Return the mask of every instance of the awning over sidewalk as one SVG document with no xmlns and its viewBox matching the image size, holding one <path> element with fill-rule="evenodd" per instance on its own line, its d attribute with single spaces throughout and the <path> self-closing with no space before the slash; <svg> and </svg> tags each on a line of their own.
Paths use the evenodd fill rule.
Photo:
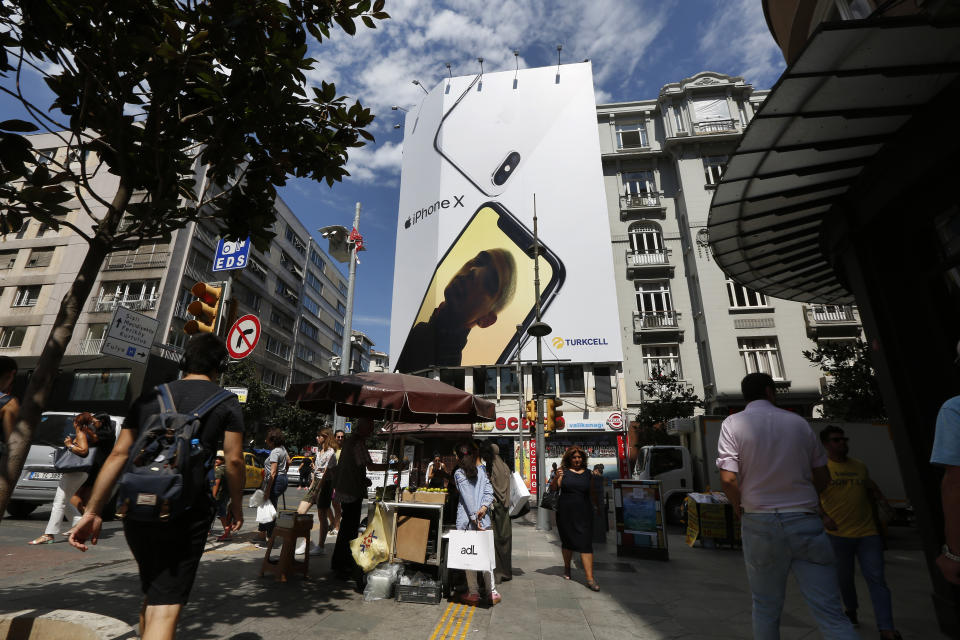
<svg viewBox="0 0 960 640">
<path fill-rule="evenodd" d="M 934 25 L 902 19 L 876 19 L 826 24 L 812 37 L 800 57 L 781 77 L 750 124 L 729 162 L 713 197 L 708 223 L 711 244 L 718 265 L 737 282 L 773 297 L 820 303 L 851 303 L 855 301 L 839 279 L 821 243 L 822 224 L 828 216 L 839 214 L 835 208 L 881 148 L 915 113 L 960 77 L 960 25 Z M 956 136 L 956 122 L 937 123 L 946 136 Z M 909 224 L 909 203 L 905 203 L 905 222 Z"/>
</svg>

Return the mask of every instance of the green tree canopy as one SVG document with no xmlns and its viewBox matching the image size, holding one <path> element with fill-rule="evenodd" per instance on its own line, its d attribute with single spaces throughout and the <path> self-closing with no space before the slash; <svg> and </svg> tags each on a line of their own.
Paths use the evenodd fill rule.
<svg viewBox="0 0 960 640">
<path fill-rule="evenodd" d="M 637 427 L 637 445 L 677 444 L 677 437 L 666 434 L 666 427 L 668 419 L 692 417 L 696 408 L 703 407 L 703 403 L 691 385 L 684 384 L 679 378 L 676 371 L 665 372 L 658 366 L 652 370 L 650 380 L 636 383 L 638 388 L 642 393 L 642 401 L 636 417 Z"/>
<path fill-rule="evenodd" d="M 825 392 L 821 395 L 823 406 L 823 417 L 830 419 L 851 421 L 885 419 L 886 412 L 876 376 L 871 360 L 871 347 L 859 338 L 854 341 L 820 341 L 816 349 L 803 351 L 804 357 L 819 368 L 828 377 Z"/>
<path fill-rule="evenodd" d="M 25 216 L 34 217 L 56 229 L 64 225 L 87 240 L 89 247 L 76 279 L 67 292 L 26 391 L 18 423 L 9 438 L 6 459 L 0 462 L 0 517 L 22 467 L 34 427 L 38 423 L 78 317 L 109 251 L 134 247 L 145 239 L 164 238 L 192 221 L 208 220 L 225 237 L 250 239 L 264 249 L 272 237 L 276 191 L 291 175 L 334 184 L 345 176 L 348 152 L 373 138 L 365 128 L 374 120 L 370 110 L 339 95 L 331 82 L 309 89 L 305 74 L 316 62 L 306 54 L 311 44 L 329 38 L 335 25 L 352 36 L 358 20 L 370 28 L 389 16 L 383 12 L 384 0 L 259 0 L 112 2 L 73 0 L 11 0 L 0 5 L 0 92 L 22 105 L 28 119 L 0 122 L 0 230 L 18 230 Z M 39 131 L 53 134 L 68 153 L 39 163 L 26 133 Z M 23 76 L 28 73 L 40 74 L 54 98 L 50 104 L 34 104 L 23 92 Z M 88 224 L 67 223 L 60 214 L 78 208 L 91 217 Z M 108 193 L 96 190 L 102 183 L 110 184 Z"/>
</svg>

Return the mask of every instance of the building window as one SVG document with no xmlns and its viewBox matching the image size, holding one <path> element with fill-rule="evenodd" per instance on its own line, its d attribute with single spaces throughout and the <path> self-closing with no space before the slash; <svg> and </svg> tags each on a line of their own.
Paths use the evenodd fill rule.
<svg viewBox="0 0 960 640">
<path fill-rule="evenodd" d="M 130 377 L 130 370 L 75 370 L 69 398 L 72 401 L 121 401 L 125 400 Z"/>
<path fill-rule="evenodd" d="M 187 320 L 191 318 L 187 307 L 192 303 L 195 298 L 189 289 L 181 288 L 179 297 L 174 308 L 174 316 Z"/>
<path fill-rule="evenodd" d="M 282 391 L 286 389 L 287 383 L 287 376 L 271 370 L 269 369 L 264 369 L 261 381 L 266 385 Z"/>
<path fill-rule="evenodd" d="M 191 250 L 188 259 L 188 266 L 197 271 L 199 275 L 213 274 L 212 270 L 213 264 L 209 257 L 202 255 L 198 250 Z"/>
<path fill-rule="evenodd" d="M 304 276 L 301 268 L 286 252 L 282 251 L 280 261 L 281 267 L 297 277 L 299 280 Z"/>
<path fill-rule="evenodd" d="M 261 311 L 262 300 L 262 296 L 255 292 L 249 289 L 245 289 L 241 295 L 241 299 L 244 304 L 257 312 Z"/>
<path fill-rule="evenodd" d="M 717 185 L 720 181 L 727 162 L 727 156 L 710 156 L 703 158 L 704 171 L 705 175 L 705 180 L 707 185 Z"/>
<path fill-rule="evenodd" d="M 342 356 L 343 348 L 342 343 L 335 340 L 334 339 L 331 343 L 332 350 L 336 355 Z"/>
<path fill-rule="evenodd" d="M 654 372 L 659 368 L 661 375 L 668 375 L 674 371 L 679 379 L 682 377 L 679 354 L 679 345 L 662 345 L 660 346 L 644 346 L 642 351 L 645 379 L 649 380 L 653 378 Z"/>
<path fill-rule="evenodd" d="M 325 266 L 325 262 L 320 254 L 315 250 L 311 249 L 310 254 L 310 261 L 323 273 Z"/>
<path fill-rule="evenodd" d="M 320 307 L 319 303 L 318 303 L 308 296 L 304 296 L 303 301 L 303 306 L 309 311 L 316 316 L 320 316 Z"/>
<path fill-rule="evenodd" d="M 8 270 L 13 268 L 18 254 L 18 250 L 5 250 L 0 252 L 0 270 Z"/>
<path fill-rule="evenodd" d="M 440 369 L 439 376 L 441 382 L 448 384 L 462 390 L 465 390 L 465 373 L 464 369 Z"/>
<path fill-rule="evenodd" d="M 318 340 L 319 336 L 319 328 L 304 319 L 301 318 L 300 323 L 300 332 L 310 338 L 314 340 Z"/>
<path fill-rule="evenodd" d="M 295 250 L 302 255 L 304 255 L 306 251 L 306 244 L 300 236 L 295 233 L 289 223 L 286 227 L 286 240 L 291 243 Z"/>
<path fill-rule="evenodd" d="M 500 391 L 501 396 L 511 395 L 515 395 L 519 393 L 519 383 L 516 369 L 512 367 L 502 367 L 499 369 Z"/>
<path fill-rule="evenodd" d="M 676 132 L 681 132 L 685 131 L 685 128 L 681 108 L 676 105 L 672 105 L 671 109 L 673 113 Z"/>
<path fill-rule="evenodd" d="M 6 327 L 0 328 L 0 348 L 9 349 L 18 348 L 22 346 L 25 337 L 26 327 Z"/>
<path fill-rule="evenodd" d="M 348 293 L 348 288 L 347 283 L 341 281 L 338 284 L 339 291 L 344 295 L 346 296 Z"/>
<path fill-rule="evenodd" d="M 765 295 L 743 286 L 728 278 L 726 282 L 728 297 L 730 308 L 766 308 L 767 304 Z"/>
<path fill-rule="evenodd" d="M 617 144 L 619 149 L 642 147 L 648 147 L 647 134 L 644 121 L 619 124 L 616 125 Z"/>
<path fill-rule="evenodd" d="M 289 346 L 283 341 L 270 334 L 265 335 L 266 350 L 270 353 L 279 357 L 285 360 L 289 360 L 290 350 Z"/>
<path fill-rule="evenodd" d="M 36 306 L 42 286 L 40 285 L 33 285 L 29 286 L 22 286 L 17 288 L 14 301 L 12 305 L 14 307 L 32 307 Z"/>
<path fill-rule="evenodd" d="M 542 367 L 542 378 L 538 381 L 536 365 L 532 368 L 532 374 L 533 390 L 534 394 L 541 393 L 548 395 L 556 395 L 556 367 L 553 365 L 546 365 Z"/>
<path fill-rule="evenodd" d="M 134 310 L 149 310 L 156 307 L 159 297 L 158 291 L 160 279 L 142 281 L 115 281 L 102 283 L 94 308 L 94 312 L 114 311 L 119 305 Z"/>
<path fill-rule="evenodd" d="M 294 322 L 292 318 L 282 313 L 276 309 L 272 309 L 270 317 L 271 324 L 286 331 L 292 331 Z"/>
<path fill-rule="evenodd" d="M 613 397 L 613 390 L 611 380 L 611 368 L 608 366 L 594 366 L 593 371 L 595 398 L 595 405 L 599 407 L 607 407 L 614 406 Z"/>
<path fill-rule="evenodd" d="M 579 365 L 561 365 L 559 368 L 559 390 L 561 394 L 584 394 L 584 382 L 583 367 Z"/>
<path fill-rule="evenodd" d="M 37 149 L 34 154 L 37 166 L 43 166 L 48 165 L 53 162 L 58 148 Z"/>
<path fill-rule="evenodd" d="M 165 242 L 147 242 L 134 249 L 119 251 L 109 254 L 106 260 L 106 269 L 110 270 L 125 269 L 157 268 L 167 266 L 169 254 L 169 244 Z M 208 272 L 211 266 L 208 260 L 200 257 L 200 268 Z"/>
<path fill-rule="evenodd" d="M 309 268 L 306 272 L 306 279 L 305 277 L 306 284 L 316 291 L 318 294 L 322 294 L 323 288 L 323 283 L 319 279 Z"/>
<path fill-rule="evenodd" d="M 265 283 L 267 272 L 258 262 L 251 258 L 248 262 L 250 269 L 247 273 L 250 273 L 261 281 Z"/>
<path fill-rule="evenodd" d="M 334 330 L 337 335 L 342 337 L 344 333 L 344 326 L 340 323 L 335 321 L 335 323 Z"/>
<path fill-rule="evenodd" d="M 663 257 L 664 253 L 664 247 L 662 234 L 659 226 L 651 222 L 639 222 L 632 224 L 628 230 L 630 246 L 634 254 Z"/>
<path fill-rule="evenodd" d="M 16 235 L 16 239 L 23 239 L 26 235 L 31 223 L 31 219 L 27 217 L 24 217 L 21 226 Z"/>
<path fill-rule="evenodd" d="M 653 171 L 649 170 L 626 172 L 622 174 L 622 179 L 625 195 L 631 203 L 637 206 L 656 206 L 657 189 L 655 184 Z"/>
<path fill-rule="evenodd" d="M 496 367 L 487 367 L 485 368 L 475 368 L 473 371 L 473 384 L 474 388 L 473 393 L 477 395 L 494 396 L 497 394 L 497 371 Z"/>
<path fill-rule="evenodd" d="M 743 359 L 746 374 L 758 372 L 769 374 L 774 380 L 785 380 L 776 337 L 763 337 L 761 338 L 742 338 L 738 340 L 740 353 Z"/>
<path fill-rule="evenodd" d="M 296 350 L 296 354 L 297 358 L 306 362 L 311 363 L 315 362 L 316 358 L 316 353 L 310 349 L 303 345 L 297 345 Z"/>
<path fill-rule="evenodd" d="M 283 298 L 288 302 L 292 304 L 297 304 L 299 299 L 296 291 L 283 281 L 278 279 L 275 291 L 277 295 Z"/>
<path fill-rule="evenodd" d="M 654 313 L 669 312 L 673 311 L 671 294 L 668 282 L 659 281 L 661 282 L 637 282 L 635 286 L 637 299 L 638 310 L 642 313 Z"/>
<path fill-rule="evenodd" d="M 337 304 L 337 310 L 341 317 L 345 317 L 346 312 L 346 308 L 344 304 L 338 301 Z"/>
</svg>

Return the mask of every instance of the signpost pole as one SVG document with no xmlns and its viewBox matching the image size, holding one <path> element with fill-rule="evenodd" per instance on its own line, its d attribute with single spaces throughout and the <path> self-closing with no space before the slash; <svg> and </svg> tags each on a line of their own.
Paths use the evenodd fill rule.
<svg viewBox="0 0 960 640">
<path fill-rule="evenodd" d="M 550 332 L 550 328 L 541 322 L 539 262 L 538 220 L 536 210 L 536 197 L 534 193 L 533 200 L 533 226 L 534 242 L 533 247 L 535 300 L 536 322 L 531 328 L 537 340 L 536 345 L 537 363 L 534 378 L 534 388 L 536 395 L 537 414 L 536 419 L 536 460 L 537 496 L 537 517 L 536 530 L 545 531 L 550 529 L 548 510 L 540 507 L 542 496 L 546 493 L 545 477 L 544 396 L 544 390 L 545 380 L 543 374 L 542 351 L 542 337 Z"/>
<path fill-rule="evenodd" d="M 233 279 L 233 272 L 230 271 L 224 284 L 224 288 L 221 295 L 220 308 L 215 321 L 214 334 L 221 337 L 221 330 L 225 326 L 230 327 L 229 323 L 224 323 L 224 318 L 228 312 L 229 302 L 231 298 Z"/>
<path fill-rule="evenodd" d="M 352 320 L 354 300 L 356 269 L 357 245 L 354 241 L 351 246 L 346 310 L 344 320 L 344 333 L 342 343 L 342 349 L 340 365 L 340 374 L 345 375 L 349 373 L 352 360 L 351 344 L 352 332 Z M 355 215 L 352 228 L 358 230 L 361 207 L 361 202 L 356 202 Z M 345 429 L 345 420 L 343 416 L 337 415 L 335 419 L 335 430 Z"/>
</svg>

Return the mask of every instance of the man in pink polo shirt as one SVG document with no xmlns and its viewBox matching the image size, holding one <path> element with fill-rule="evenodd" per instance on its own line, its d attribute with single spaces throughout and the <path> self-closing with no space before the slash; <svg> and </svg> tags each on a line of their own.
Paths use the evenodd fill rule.
<svg viewBox="0 0 960 640">
<path fill-rule="evenodd" d="M 824 638 L 831 640 L 851 640 L 860 638 L 842 610 L 833 550 L 819 515 L 819 493 L 825 489 L 830 479 L 825 451 L 809 425 L 802 417 L 774 406 L 775 388 L 773 379 L 766 373 L 750 373 L 742 379 L 741 388 L 747 407 L 741 412 L 730 416 L 723 422 L 719 439 L 717 464 L 726 494 L 742 521 L 743 553 L 753 601 L 753 630 L 755 640 L 780 639 L 779 628 L 788 574 L 792 571 Z"/>
</svg>

